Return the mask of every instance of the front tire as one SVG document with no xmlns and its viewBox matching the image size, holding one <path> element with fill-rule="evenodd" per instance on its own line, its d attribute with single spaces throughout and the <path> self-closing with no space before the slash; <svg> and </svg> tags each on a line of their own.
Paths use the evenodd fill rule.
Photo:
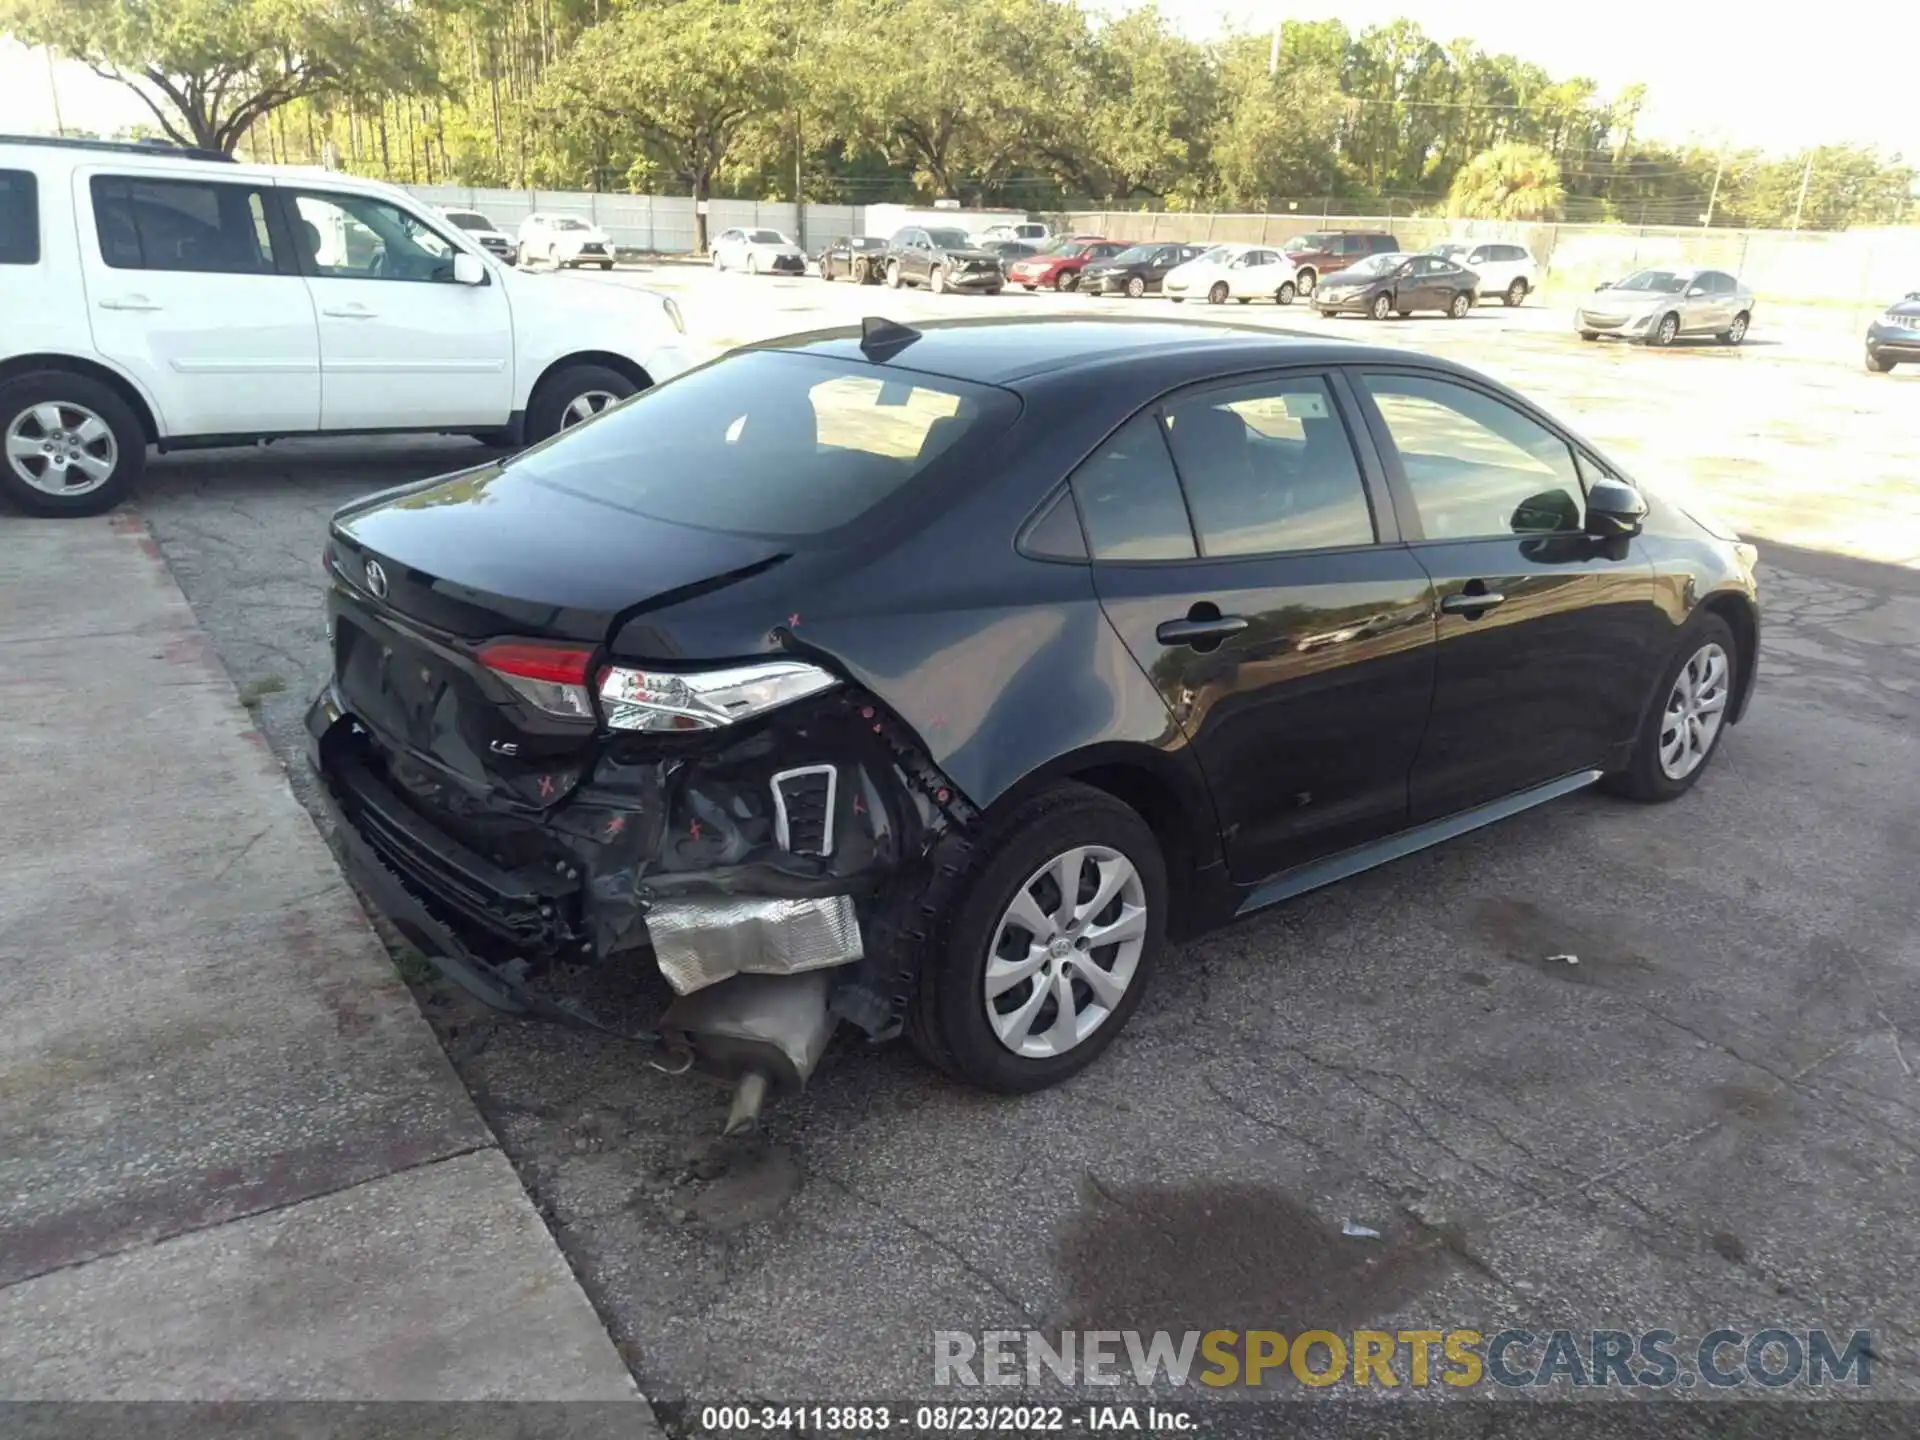
<svg viewBox="0 0 1920 1440">
<path fill-rule="evenodd" d="M 1128 297 L 1136 300 L 1144 297 L 1146 293 L 1146 284 L 1143 278 L 1138 276 L 1133 276 L 1126 281 L 1125 292 Z"/>
<path fill-rule="evenodd" d="M 1164 861 L 1153 833 L 1137 813 L 1105 793 L 1075 782 L 1046 789 L 989 826 L 973 853 L 978 859 L 945 911 L 929 925 L 917 990 L 906 1025 L 915 1048 L 935 1067 L 970 1085 L 1005 1093 L 1027 1093 L 1056 1084 L 1089 1065 L 1119 1033 L 1137 1006 L 1164 943 L 1168 890 Z"/>
<path fill-rule="evenodd" d="M 1664 315 L 1649 333 L 1645 342 L 1649 347 L 1664 348 L 1672 345 L 1677 337 L 1679 324 L 1677 316 L 1671 313 Z"/>
<path fill-rule="evenodd" d="M 636 393 L 642 388 L 620 373 L 600 365 L 580 364 L 567 367 L 541 383 L 529 403 L 526 421 L 526 440 L 530 445 L 591 418 L 615 403 Z"/>
<path fill-rule="evenodd" d="M 1078 272 L 1066 272 L 1058 276 L 1055 283 L 1056 290 L 1061 293 L 1071 293 L 1078 288 L 1080 277 Z"/>
<path fill-rule="evenodd" d="M 1864 358 L 1865 367 L 1868 372 L 1876 374 L 1883 374 L 1890 373 L 1898 362 L 1883 359 L 1868 352 Z"/>
<path fill-rule="evenodd" d="M 1580 337 L 1583 341 L 1592 342 L 1598 340 L 1598 332 L 1584 329 L 1578 332 Z"/>
<path fill-rule="evenodd" d="M 1373 320 L 1383 322 L 1388 319 L 1393 310 L 1393 303 L 1391 297 L 1383 293 L 1377 296 L 1372 303 L 1368 312 Z"/>
<path fill-rule="evenodd" d="M 114 389 L 87 376 L 65 371 L 37 371 L 0 384 L 0 494 L 28 515 L 74 517 L 105 513 L 125 498 L 144 472 L 147 441 L 138 417 Z"/>
<path fill-rule="evenodd" d="M 1298 293 L 1295 285 L 1291 282 L 1285 282 L 1278 289 L 1275 296 L 1276 305 L 1285 306 L 1291 305 L 1295 299 Z"/>
<path fill-rule="evenodd" d="M 1297 293 L 1303 297 L 1312 295 L 1317 283 L 1317 273 L 1311 268 L 1303 268 L 1296 274 Z"/>
<path fill-rule="evenodd" d="M 1687 628 L 1652 697 L 1628 767 L 1607 779 L 1607 788 L 1640 802 L 1657 803 L 1675 799 L 1693 786 L 1706 769 L 1725 733 L 1727 716 L 1748 658 L 1741 654 L 1727 621 L 1709 611 Z"/>
<path fill-rule="evenodd" d="M 898 261 L 888 263 L 885 274 L 885 283 L 888 288 L 897 289 L 901 288 L 903 281 L 902 267 Z"/>
<path fill-rule="evenodd" d="M 944 294 L 946 290 L 946 275 L 944 266 L 936 265 L 931 268 L 929 279 L 929 289 L 934 294 Z"/>
<path fill-rule="evenodd" d="M 1229 286 L 1223 281 L 1213 283 L 1207 293 L 1207 302 L 1214 305 L 1220 305 L 1225 303 L 1229 295 Z"/>
</svg>

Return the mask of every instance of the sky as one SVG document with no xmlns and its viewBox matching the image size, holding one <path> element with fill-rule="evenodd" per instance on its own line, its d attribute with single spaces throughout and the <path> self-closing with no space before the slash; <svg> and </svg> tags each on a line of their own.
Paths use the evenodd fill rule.
<svg viewBox="0 0 1920 1440">
<path fill-rule="evenodd" d="M 1276 21 L 1339 18 L 1355 31 L 1405 15 L 1442 43 L 1460 35 L 1540 65 L 1558 78 L 1587 75 L 1608 95 L 1639 81 L 1649 90 L 1640 131 L 1646 137 L 1790 152 L 1811 144 L 1862 142 L 1920 160 L 1920 109 L 1907 68 L 1920 49 L 1920 4 L 1905 0 L 1840 12 L 1835 23 L 1823 23 L 1806 12 L 1783 7 L 1771 21 L 1749 0 L 1612 0 L 1602 5 L 1490 4 L 1485 0 L 1340 0 L 1336 3 L 1303 3 L 1299 0 L 1160 0 L 1161 9 L 1185 32 L 1201 39 L 1229 26 L 1268 31 Z M 0 132 L 52 132 L 54 111 L 46 56 L 0 39 Z M 64 62 L 56 67 L 61 116 L 67 125 L 108 132 L 152 117 L 129 91 Z M 1126 9 L 1132 0 L 1105 0 L 1100 9 Z"/>
</svg>

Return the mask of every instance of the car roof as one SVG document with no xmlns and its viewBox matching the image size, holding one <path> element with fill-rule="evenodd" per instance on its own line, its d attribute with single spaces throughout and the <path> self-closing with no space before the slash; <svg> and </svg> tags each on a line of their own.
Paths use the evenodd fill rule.
<svg viewBox="0 0 1920 1440">
<path fill-rule="evenodd" d="M 306 182 L 339 191 L 387 197 L 406 195 L 400 187 L 380 180 L 317 167 L 250 163 L 226 157 L 213 158 L 211 152 L 136 142 L 85 142 L 33 136 L 0 135 L 0 152 L 22 168 L 46 172 L 57 168 L 68 171 L 83 166 L 105 166 L 119 172 L 148 174 L 163 178 L 197 178 L 215 181 L 253 180 L 265 183 Z"/>
<path fill-rule="evenodd" d="M 1218 355 L 1226 370 L 1295 364 L 1410 363 L 1448 371 L 1459 368 L 1423 354 L 1259 327 L 1197 321 L 1035 316 L 921 322 L 913 327 L 920 337 L 882 362 L 954 379 L 1004 386 L 1029 378 L 1094 367 L 1125 359 L 1170 359 L 1178 355 Z M 784 351 L 859 362 L 869 360 L 860 347 L 861 328 L 847 325 L 755 343 L 742 349 Z"/>
</svg>

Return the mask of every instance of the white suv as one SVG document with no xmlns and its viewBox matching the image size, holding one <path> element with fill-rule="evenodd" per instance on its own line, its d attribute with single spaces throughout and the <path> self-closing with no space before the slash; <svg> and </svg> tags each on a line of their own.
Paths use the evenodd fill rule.
<svg viewBox="0 0 1920 1440">
<path fill-rule="evenodd" d="M 616 247 L 610 235 L 598 226 L 576 216 L 536 213 L 523 220 L 516 231 L 517 259 L 525 266 L 541 259 L 554 268 L 595 265 L 603 271 L 612 270 L 615 261 Z"/>
<path fill-rule="evenodd" d="M 336 173 L 238 164 L 216 154 L 137 144 L 0 138 L 0 494 L 30 512 L 53 515 L 100 513 L 124 497 L 140 477 L 149 444 L 163 451 L 307 435 L 404 431 L 472 434 L 493 445 L 537 441 L 693 364 L 674 302 L 641 289 L 518 273 L 488 258 L 472 238 L 391 186 Z"/>
<path fill-rule="evenodd" d="M 1483 298 L 1499 297 L 1507 306 L 1519 306 L 1539 284 L 1540 267 L 1526 246 L 1502 242 L 1446 242 L 1430 247 L 1429 253 L 1439 255 L 1476 273 L 1479 278 L 1478 294 Z"/>
</svg>

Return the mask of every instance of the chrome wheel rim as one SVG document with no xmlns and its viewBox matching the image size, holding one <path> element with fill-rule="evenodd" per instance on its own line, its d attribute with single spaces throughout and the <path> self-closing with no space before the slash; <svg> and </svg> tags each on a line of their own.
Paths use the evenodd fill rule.
<svg viewBox="0 0 1920 1440">
<path fill-rule="evenodd" d="M 621 398 L 605 390 L 591 390 L 576 397 L 562 412 L 560 429 L 564 430 L 591 419 Z"/>
<path fill-rule="evenodd" d="M 1743 316 L 1736 316 L 1730 330 L 1730 339 L 1736 344 L 1740 343 L 1743 339 L 1748 327 L 1748 320 Z"/>
<path fill-rule="evenodd" d="M 1731 667 L 1726 651 L 1716 642 L 1709 642 L 1693 654 L 1677 675 L 1665 707 L 1659 739 L 1659 763 L 1668 780 L 1684 780 L 1706 761 L 1721 727 L 1729 694 Z"/>
<path fill-rule="evenodd" d="M 1678 322 L 1670 315 L 1661 321 L 1658 330 L 1658 336 L 1662 344 L 1670 343 L 1677 335 Z"/>
<path fill-rule="evenodd" d="M 1045 1059 L 1060 1056 L 1084 1043 L 1120 1006 L 1137 972 L 1147 930 L 1146 892 L 1137 868 L 1125 855 L 1105 846 L 1084 846 L 1065 851 L 1036 870 L 1016 892 L 994 932 L 983 981 L 983 997 L 989 1025 L 1005 1048 L 1027 1059 Z"/>
<path fill-rule="evenodd" d="M 1391 304 L 1387 297 L 1383 295 L 1376 299 L 1373 306 L 1373 314 L 1376 319 L 1384 321 L 1391 308 Z"/>
<path fill-rule="evenodd" d="M 118 465 L 118 443 L 106 421 L 87 407 L 65 401 L 45 401 L 26 409 L 12 419 L 5 434 L 5 454 L 9 467 L 18 478 L 37 491 L 59 497 L 80 497 L 98 489 L 110 481 Z"/>
</svg>

